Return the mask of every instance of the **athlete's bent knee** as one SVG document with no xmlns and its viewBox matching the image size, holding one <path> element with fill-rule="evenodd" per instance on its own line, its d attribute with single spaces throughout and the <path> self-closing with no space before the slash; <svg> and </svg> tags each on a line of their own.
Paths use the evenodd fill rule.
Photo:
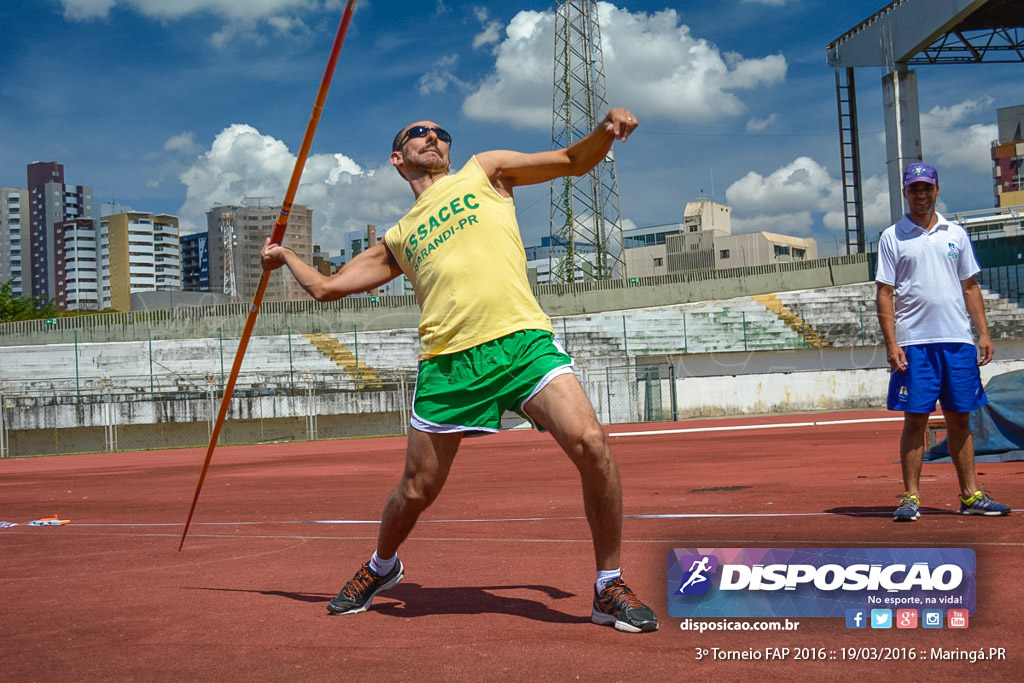
<svg viewBox="0 0 1024 683">
<path fill-rule="evenodd" d="M 613 460 L 606 437 L 599 425 L 585 430 L 578 436 L 573 445 L 572 457 L 579 467 L 607 469 Z"/>
<path fill-rule="evenodd" d="M 401 495 L 407 506 L 414 509 L 423 510 L 433 503 L 441 491 L 442 485 L 434 482 L 426 481 L 419 479 L 404 479 L 399 487 Z"/>
</svg>

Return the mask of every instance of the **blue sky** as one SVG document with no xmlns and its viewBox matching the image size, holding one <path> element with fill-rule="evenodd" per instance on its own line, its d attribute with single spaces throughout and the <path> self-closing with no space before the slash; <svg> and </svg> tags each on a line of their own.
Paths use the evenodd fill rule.
<svg viewBox="0 0 1024 683">
<path fill-rule="evenodd" d="M 282 198 L 344 5 L 341 0 L 33 0 L 0 5 L 4 39 L 0 55 L 0 185 L 25 187 L 25 165 L 34 161 L 61 161 L 69 184 L 91 185 L 99 202 L 113 199 L 136 210 L 179 215 L 185 233 L 205 228 L 204 213 L 216 203 L 237 203 L 244 195 Z M 767 230 L 817 238 L 821 254 L 833 254 L 843 241 L 839 151 L 834 73 L 825 62 L 825 45 L 886 4 L 883 0 L 698 0 L 687 2 L 621 0 L 600 4 L 609 101 L 632 109 L 642 126 L 616 153 L 623 219 L 628 227 L 679 221 L 686 201 L 705 195 L 733 206 L 733 232 Z M 412 204 L 412 194 L 386 162 L 394 132 L 413 120 L 434 119 L 454 134 L 453 163 L 460 166 L 474 152 L 498 147 L 529 151 L 550 148 L 554 2 L 499 3 L 446 0 L 400 3 L 362 0 L 357 7 L 297 198 L 317 215 L 315 240 L 333 252 L 342 247 L 342 233 L 373 223 L 386 228 Z M 1024 104 L 1020 64 L 918 68 L 924 157 L 940 168 L 943 207 L 955 212 L 993 205 L 989 144 L 996 136 L 996 108 Z M 879 68 L 857 70 L 869 241 L 888 223 Z M 548 232 L 548 187 L 517 190 L 517 204 L 525 242 L 535 243 Z"/>
</svg>

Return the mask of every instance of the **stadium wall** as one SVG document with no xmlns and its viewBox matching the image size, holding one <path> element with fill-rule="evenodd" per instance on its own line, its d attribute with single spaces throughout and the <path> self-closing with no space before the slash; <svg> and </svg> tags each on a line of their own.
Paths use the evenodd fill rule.
<svg viewBox="0 0 1024 683">
<path fill-rule="evenodd" d="M 791 413 L 884 407 L 888 375 L 883 347 L 867 347 L 638 357 L 626 366 L 622 357 L 588 358 L 576 372 L 603 424 L 674 421 L 701 417 Z M 220 397 L 218 387 L 212 382 L 205 391 L 200 386 L 168 391 L 109 387 L 105 392 L 76 396 L 74 391 L 0 395 L 0 457 L 124 450 L 143 450 L 207 445 Z M 400 434 L 406 431 L 414 378 L 383 382 L 369 390 L 341 377 L 303 377 L 291 382 L 286 372 L 249 378 L 236 390 L 220 440 L 221 444 L 323 439 Z M 1024 369 L 1024 340 L 1004 340 L 997 342 L 997 360 L 982 368 L 983 381 L 1006 372 Z M 505 428 L 528 427 L 523 420 L 508 413 Z"/>
<path fill-rule="evenodd" d="M 868 254 L 733 269 L 704 271 L 630 279 L 538 286 L 533 289 L 543 309 L 552 317 L 731 298 L 741 296 L 850 284 L 869 281 Z M 205 306 L 178 306 L 169 309 L 69 317 L 0 324 L 0 346 L 97 342 L 145 341 L 157 339 L 222 338 L 240 337 L 250 306 L 246 303 Z M 415 297 L 411 296 L 353 297 L 334 302 L 264 302 L 253 333 L 255 336 L 412 328 L 418 326 L 419 312 Z"/>
<path fill-rule="evenodd" d="M 662 386 L 666 394 L 659 398 L 662 406 L 675 405 L 674 416 L 663 407 L 664 420 L 735 415 L 803 412 L 831 410 L 884 408 L 889 377 L 884 345 L 863 347 L 794 349 L 790 350 L 640 357 L 635 360 L 641 374 L 643 366 L 659 368 L 658 377 L 669 377 L 673 384 Z M 996 359 L 981 369 L 983 383 L 996 375 L 1024 369 L 1024 340 L 1001 339 L 995 341 Z M 638 401 L 651 403 L 651 390 Z"/>
</svg>

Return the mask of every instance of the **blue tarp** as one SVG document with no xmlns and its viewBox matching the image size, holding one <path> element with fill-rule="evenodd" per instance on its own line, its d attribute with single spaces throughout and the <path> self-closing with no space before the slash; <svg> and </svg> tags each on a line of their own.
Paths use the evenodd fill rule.
<svg viewBox="0 0 1024 683">
<path fill-rule="evenodd" d="M 1024 460 L 1024 371 L 1014 371 L 991 377 L 985 387 L 988 404 L 971 413 L 969 425 L 973 436 L 976 462 L 999 462 Z M 950 462 L 948 444 L 944 439 L 926 452 L 924 458 L 928 462 Z"/>
</svg>

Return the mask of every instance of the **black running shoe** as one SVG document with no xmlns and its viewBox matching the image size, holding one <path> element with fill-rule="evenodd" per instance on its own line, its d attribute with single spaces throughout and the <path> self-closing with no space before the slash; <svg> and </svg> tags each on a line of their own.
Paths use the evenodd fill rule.
<svg viewBox="0 0 1024 683">
<path fill-rule="evenodd" d="M 613 625 L 616 630 L 633 633 L 657 631 L 658 627 L 657 617 L 651 609 L 642 603 L 620 577 L 608 584 L 600 594 L 595 591 L 592 613 L 592 621 L 597 624 L 606 625 Z"/>
<path fill-rule="evenodd" d="M 400 582 L 404 575 L 404 569 L 401 561 L 397 560 L 392 570 L 386 576 L 380 576 L 371 569 L 369 563 L 364 564 L 333 600 L 327 606 L 328 611 L 333 614 L 353 614 L 366 611 L 370 606 L 374 597 L 379 593 L 392 588 Z"/>
</svg>

